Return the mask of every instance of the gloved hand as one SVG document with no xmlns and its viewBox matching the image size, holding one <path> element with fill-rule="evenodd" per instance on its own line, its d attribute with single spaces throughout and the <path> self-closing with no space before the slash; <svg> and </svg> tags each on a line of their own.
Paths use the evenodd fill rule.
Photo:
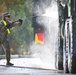
<svg viewBox="0 0 76 75">
<path fill-rule="evenodd" d="M 22 24 L 23 20 L 21 19 L 17 20 Z"/>
</svg>

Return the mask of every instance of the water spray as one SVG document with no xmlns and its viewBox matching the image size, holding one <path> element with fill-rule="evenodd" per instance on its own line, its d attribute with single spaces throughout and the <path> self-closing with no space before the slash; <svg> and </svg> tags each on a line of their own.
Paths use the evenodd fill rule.
<svg viewBox="0 0 76 75">
<path fill-rule="evenodd" d="M 32 53 L 33 51 L 35 55 L 33 56 L 40 58 L 43 63 L 44 67 L 46 68 L 55 69 L 55 51 L 58 50 L 58 31 L 59 33 L 58 29 L 59 31 L 58 27 L 59 23 L 58 25 L 58 13 L 57 2 L 52 0 L 47 0 L 49 1 L 45 0 L 44 2 L 41 0 L 39 4 L 37 2 L 35 9 L 36 10 L 32 12 L 34 12 L 35 15 L 36 13 L 37 19 L 36 18 L 37 23 L 39 23 L 41 25 L 45 26 L 47 28 L 47 32 L 45 29 L 45 35 L 46 33 L 45 38 L 46 41 L 44 45 L 32 44 L 31 47 Z M 36 16 L 31 16 L 34 17 Z"/>
</svg>

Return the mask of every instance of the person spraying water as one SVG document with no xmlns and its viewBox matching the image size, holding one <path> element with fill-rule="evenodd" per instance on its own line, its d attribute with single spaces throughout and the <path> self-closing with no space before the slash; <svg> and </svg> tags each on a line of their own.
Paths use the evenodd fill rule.
<svg viewBox="0 0 76 75">
<path fill-rule="evenodd" d="M 20 26 L 22 25 L 23 20 L 21 19 L 18 20 L 13 22 L 11 21 L 10 20 L 10 14 L 8 12 L 4 12 L 6 13 L 3 13 L 2 17 L 3 17 L 1 22 L 0 23 L 0 44 L 3 48 L 5 52 L 6 56 L 6 61 L 7 61 L 6 65 L 15 65 L 11 63 L 10 60 L 10 47 L 9 42 L 7 36 L 7 35 L 11 33 L 10 29 L 13 27 Z"/>
</svg>

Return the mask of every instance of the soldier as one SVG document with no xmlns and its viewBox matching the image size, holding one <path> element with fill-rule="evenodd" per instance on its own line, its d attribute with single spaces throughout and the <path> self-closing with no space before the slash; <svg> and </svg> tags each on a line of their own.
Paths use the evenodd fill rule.
<svg viewBox="0 0 76 75">
<path fill-rule="evenodd" d="M 1 22 L 0 23 L 0 44 L 3 48 L 5 52 L 6 56 L 6 61 L 7 61 L 6 65 L 15 65 L 11 63 L 10 62 L 10 47 L 9 42 L 7 38 L 7 35 L 10 34 L 10 29 L 13 27 L 22 25 L 22 19 L 16 20 L 18 21 L 12 22 L 10 20 L 10 14 L 6 12 L 3 14 L 3 18 Z"/>
</svg>

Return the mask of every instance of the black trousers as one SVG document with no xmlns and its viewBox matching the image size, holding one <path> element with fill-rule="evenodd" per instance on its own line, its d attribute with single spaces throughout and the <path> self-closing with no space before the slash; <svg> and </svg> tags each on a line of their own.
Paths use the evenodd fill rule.
<svg viewBox="0 0 76 75">
<path fill-rule="evenodd" d="M 7 63 L 11 62 L 10 61 L 10 47 L 8 39 L 5 39 L 1 44 L 5 52 L 6 56 Z"/>
</svg>

